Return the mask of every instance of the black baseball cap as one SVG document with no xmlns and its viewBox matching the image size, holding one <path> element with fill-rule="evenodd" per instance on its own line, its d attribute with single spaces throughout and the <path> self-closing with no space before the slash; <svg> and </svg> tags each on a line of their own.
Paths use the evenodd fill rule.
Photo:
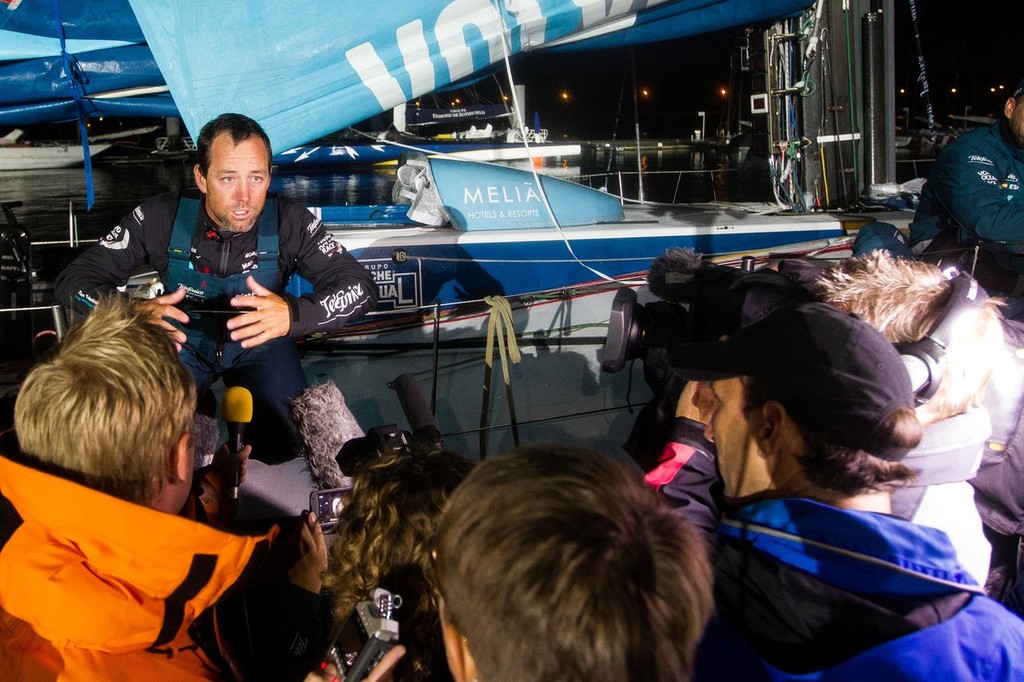
<svg viewBox="0 0 1024 682">
<path fill-rule="evenodd" d="M 673 369 L 685 379 L 716 380 L 741 376 L 754 377 L 767 398 L 778 401 L 801 426 L 824 436 L 831 444 L 861 450 L 889 461 L 900 461 L 909 450 L 889 443 L 887 430 L 879 428 L 897 408 L 914 408 L 915 400 L 910 378 L 897 350 L 882 334 L 856 316 L 822 303 L 807 303 L 779 308 L 741 329 L 724 341 L 704 343 L 679 344 L 670 351 Z"/>
</svg>

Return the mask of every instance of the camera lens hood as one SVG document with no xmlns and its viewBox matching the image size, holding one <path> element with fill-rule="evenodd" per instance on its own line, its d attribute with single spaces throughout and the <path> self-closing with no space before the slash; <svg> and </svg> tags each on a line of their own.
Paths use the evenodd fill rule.
<svg viewBox="0 0 1024 682">
<path fill-rule="evenodd" d="M 622 287 L 616 293 L 611 307 L 608 330 L 603 350 L 602 372 L 616 373 L 624 368 L 626 361 L 635 357 L 640 349 L 643 332 L 642 321 L 643 307 L 637 303 L 637 294 L 632 288 Z"/>
</svg>

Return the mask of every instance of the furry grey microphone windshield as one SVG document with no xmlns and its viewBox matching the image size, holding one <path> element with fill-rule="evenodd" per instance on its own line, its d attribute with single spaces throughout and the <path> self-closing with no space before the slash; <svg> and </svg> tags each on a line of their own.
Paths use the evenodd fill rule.
<svg viewBox="0 0 1024 682">
<path fill-rule="evenodd" d="M 300 438 L 302 452 L 314 480 L 320 489 L 341 487 L 350 481 L 339 468 L 336 457 L 342 445 L 350 439 L 361 437 L 365 434 L 348 408 L 340 391 L 333 381 L 327 381 L 304 390 L 292 402 L 291 413 Z"/>
<path fill-rule="evenodd" d="M 675 247 L 667 249 L 663 254 L 655 258 L 650 267 L 648 277 L 648 285 L 651 293 L 666 301 L 676 303 L 684 303 L 689 301 L 692 296 L 692 287 L 688 286 L 694 281 L 696 271 L 703 266 L 702 255 L 694 250 Z"/>
<path fill-rule="evenodd" d="M 199 468 L 211 464 L 214 454 L 219 446 L 219 423 L 215 418 L 196 412 L 193 416 L 193 435 L 195 467 Z"/>
</svg>

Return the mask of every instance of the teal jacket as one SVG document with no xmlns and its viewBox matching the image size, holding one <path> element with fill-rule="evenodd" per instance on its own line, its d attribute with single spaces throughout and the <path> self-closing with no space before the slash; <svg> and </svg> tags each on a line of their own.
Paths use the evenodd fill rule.
<svg viewBox="0 0 1024 682">
<path fill-rule="evenodd" d="M 1024 272 L 1024 193 L 1021 188 L 1024 175 L 1024 150 L 1011 142 L 1005 118 L 990 126 L 969 131 L 945 147 L 934 164 L 922 191 L 921 200 L 910 228 L 911 244 L 916 245 L 947 232 L 956 232 L 961 243 L 995 243 L 1000 254 L 998 261 L 1001 266 L 1019 272 Z"/>
</svg>

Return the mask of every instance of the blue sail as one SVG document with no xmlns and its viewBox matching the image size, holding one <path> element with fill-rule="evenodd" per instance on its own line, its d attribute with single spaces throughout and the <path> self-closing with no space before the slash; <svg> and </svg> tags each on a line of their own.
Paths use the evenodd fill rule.
<svg viewBox="0 0 1024 682">
<path fill-rule="evenodd" d="M 608 47 L 664 40 L 792 15 L 810 6 L 813 0 L 416 0 L 376 0 L 370 22 L 365 4 L 349 0 L 240 3 L 234 0 L 94 0 L 23 0 L 19 3 L 0 2 L 0 33 L 10 47 L 0 58 L 0 124 L 38 123 L 131 111 L 140 116 L 180 115 L 193 137 L 206 121 L 230 108 L 258 119 L 270 134 L 276 153 L 320 137 L 486 70 L 509 55 L 536 50 Z M 72 84 L 88 97 L 104 89 L 159 87 L 166 82 L 173 100 L 150 94 L 141 99 L 124 92 L 116 101 L 87 100 L 79 107 L 69 106 Z M 59 67 L 62 60 L 28 61 L 54 56 L 73 59 L 74 75 Z M 57 7 L 65 42 L 62 56 L 53 7 Z M 103 58 L 112 69 L 89 69 Z M 155 60 L 159 73 L 141 70 Z M 131 85 L 115 86 L 116 78 L 131 81 Z M 34 76 L 8 76 L 16 71 Z"/>
<path fill-rule="evenodd" d="M 532 50 L 604 29 L 630 33 L 632 42 L 678 37 L 682 20 L 710 12 L 717 28 L 786 15 L 812 4 L 810 0 L 649 0 L 645 1 L 557 0 L 512 2 L 507 0 L 377 0 L 369 22 L 365 5 L 349 1 L 334 2 L 242 3 L 225 0 L 178 0 L 173 3 L 131 0 L 131 5 L 190 132 L 195 136 L 205 122 L 229 108 L 259 120 L 273 140 L 275 153 L 321 137 L 482 70 L 509 54 Z"/>
</svg>

